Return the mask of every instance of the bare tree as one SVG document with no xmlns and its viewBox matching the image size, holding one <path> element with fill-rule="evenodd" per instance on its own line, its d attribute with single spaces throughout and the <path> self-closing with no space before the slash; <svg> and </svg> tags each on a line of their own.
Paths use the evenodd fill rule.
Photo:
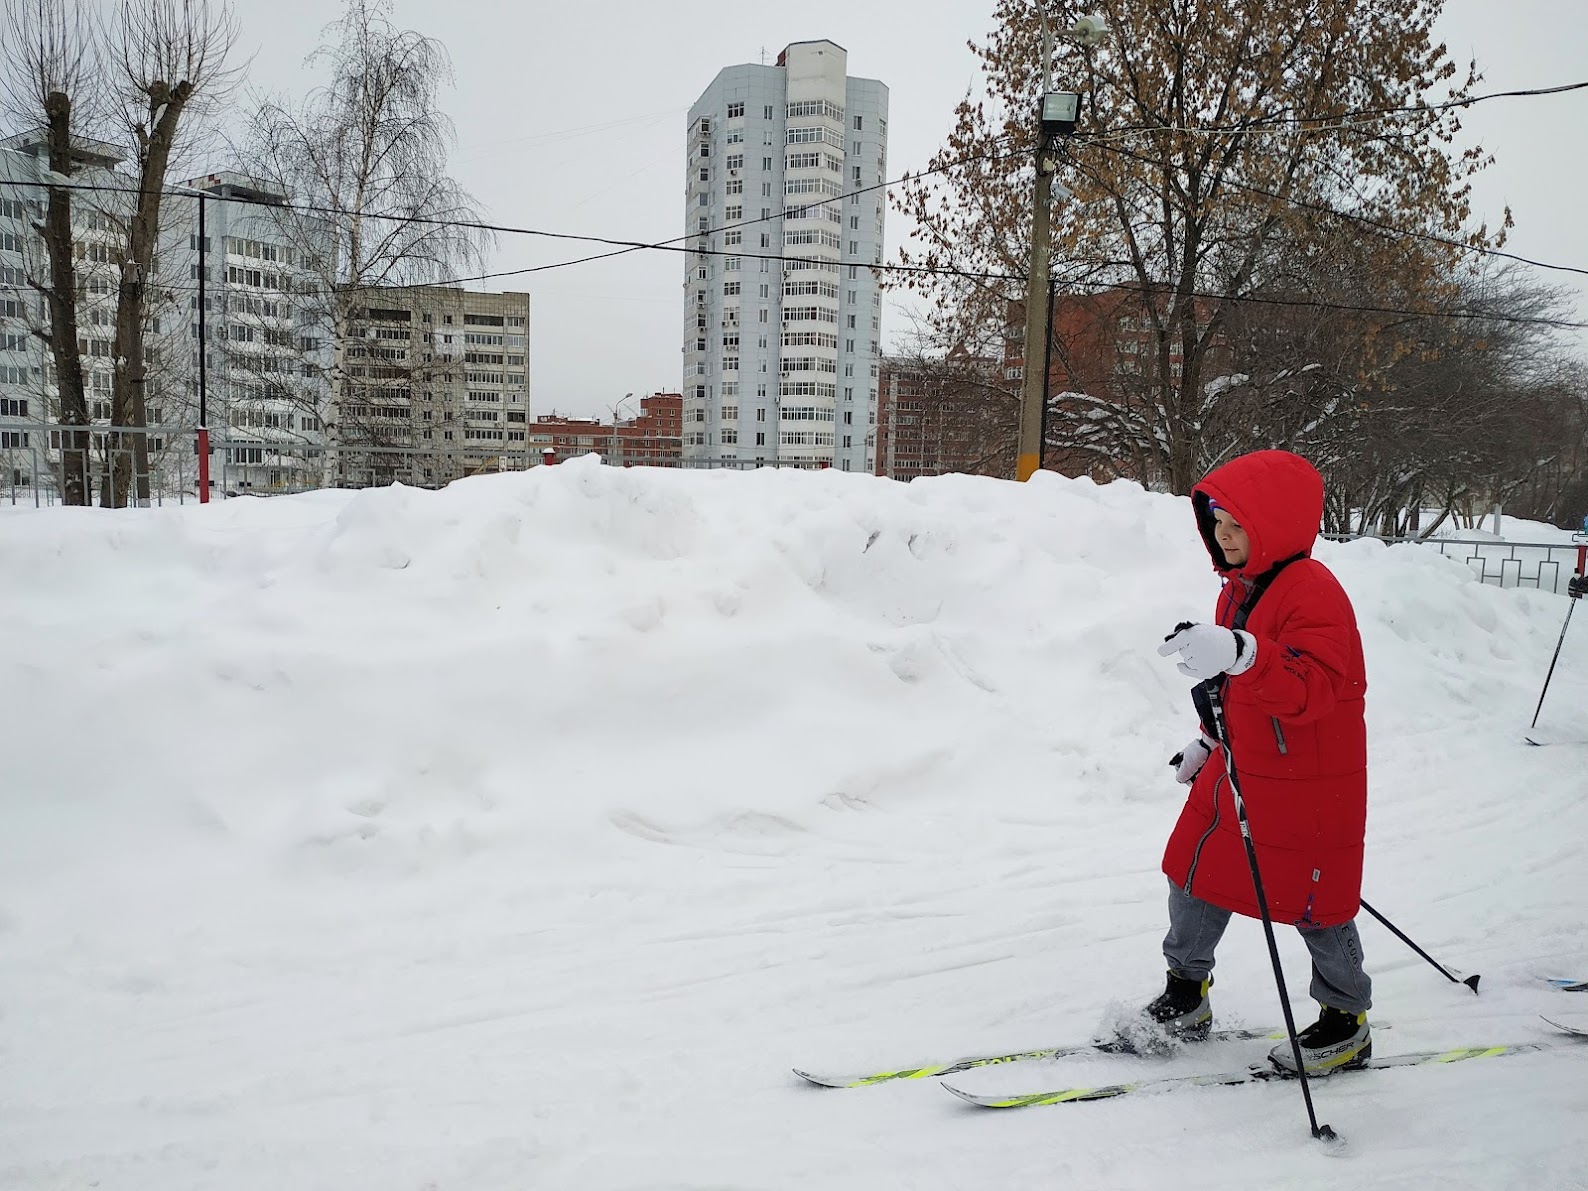
<svg viewBox="0 0 1588 1191">
<path fill-rule="evenodd" d="M 34 330 L 48 344 L 55 370 L 60 403 L 59 420 L 66 427 L 87 427 L 89 420 L 83 366 L 79 349 L 76 302 L 77 287 L 73 227 L 73 191 L 68 188 L 76 169 L 76 120 L 95 74 L 94 33 L 84 9 L 69 0 L 15 0 L 6 8 L 3 60 L 6 67 L 3 97 L 10 120 L 23 128 L 41 126 L 47 141 L 49 182 L 45 217 L 35 228 L 43 238 L 48 261 L 48 284 L 34 276 L 29 282 L 45 303 L 48 325 Z M 89 436 L 85 430 L 63 431 L 60 488 L 64 504 L 89 504 L 88 458 Z"/>
<path fill-rule="evenodd" d="M 982 326 L 947 343 L 930 320 L 912 315 L 912 330 L 899 350 L 888 357 L 884 366 L 888 390 L 878 412 L 877 451 L 879 473 L 898 478 L 949 471 L 1012 478 L 1015 474 L 1020 382 L 1006 377 L 1003 368 L 1004 327 Z"/>
<path fill-rule="evenodd" d="M 439 90 L 453 79 L 450 61 L 441 42 L 414 31 L 394 28 L 385 0 L 348 0 L 341 19 L 327 27 L 324 41 L 309 62 L 329 66 L 330 80 L 298 107 L 278 98 L 259 103 L 245 155 L 255 170 L 313 211 L 309 220 L 284 210 L 281 232 L 316 273 L 325 329 L 338 350 L 330 382 L 333 396 L 328 408 L 314 409 L 327 441 L 325 482 L 335 483 L 338 443 L 411 440 L 410 406 L 390 397 L 390 390 L 410 384 L 422 341 L 414 340 L 405 359 L 367 366 L 348 364 L 353 348 L 350 330 L 357 313 L 379 305 L 377 288 L 431 283 L 480 266 L 489 238 L 466 225 L 481 221 L 473 200 L 446 171 L 455 132 L 439 106 Z"/>
<path fill-rule="evenodd" d="M 107 38 L 115 63 L 121 112 L 137 173 L 137 190 L 129 217 L 117 305 L 111 421 L 114 426 L 147 427 L 144 336 L 162 205 L 170 164 L 193 120 L 220 104 L 236 82 L 238 71 L 226 64 L 238 37 L 235 19 L 227 0 L 121 0 Z M 140 432 L 131 435 L 131 449 L 113 448 L 105 473 L 102 503 L 111 507 L 125 506 L 135 471 L 141 503 L 149 500 L 148 436 Z"/>
<path fill-rule="evenodd" d="M 997 0 L 991 37 L 973 49 L 983 66 L 988 98 L 964 100 L 932 173 L 905 186 L 902 207 L 916 219 L 923 248 L 906 262 L 1018 277 L 1026 271 L 1035 94 L 1042 75 L 1040 16 L 1062 30 L 1088 9 L 1101 12 L 1118 36 L 1098 50 L 1066 43 L 1060 50 L 1060 76 L 1083 95 L 1087 114 L 1063 177 L 1074 196 L 1054 209 L 1054 254 L 1092 284 L 1134 292 L 1138 307 L 1129 317 L 1150 327 L 1150 351 L 1119 427 L 1125 441 L 1097 446 L 1121 458 L 1147 451 L 1153 471 L 1137 477 L 1184 493 L 1208 464 L 1207 431 L 1220 418 L 1220 391 L 1207 388 L 1229 306 L 1269 284 L 1277 245 L 1308 241 L 1317 222 L 1306 204 L 1338 209 L 1390 227 L 1483 245 L 1493 240 L 1484 228 L 1470 229 L 1470 178 L 1489 162 L 1482 149 L 1457 150 L 1458 110 L 1440 103 L 1470 98 L 1478 73 L 1459 70 L 1432 32 L 1444 0 L 1317 0 L 1302 6 L 1243 0 Z M 1404 285 L 1428 304 L 1431 281 L 1454 253 L 1428 243 Z M 936 277 L 911 283 L 940 290 Z"/>
<path fill-rule="evenodd" d="M 1559 488 L 1564 468 L 1581 448 L 1581 430 L 1574 430 L 1572 371 L 1557 334 L 1569 305 L 1562 291 L 1529 279 L 1516 267 L 1469 266 L 1449 272 L 1441 282 L 1463 317 L 1381 313 L 1402 301 L 1395 269 L 1360 269 L 1363 246 L 1342 237 L 1324 261 L 1306 267 L 1307 292 L 1338 303 L 1325 309 L 1235 303 L 1226 321 L 1233 374 L 1225 398 L 1224 449 L 1233 452 L 1254 441 L 1303 451 L 1324 471 L 1333 500 L 1325 519 L 1330 531 L 1426 536 L 1444 521 L 1519 495 Z M 1433 510 L 1432 524 L 1424 524 L 1423 511 Z"/>
</svg>

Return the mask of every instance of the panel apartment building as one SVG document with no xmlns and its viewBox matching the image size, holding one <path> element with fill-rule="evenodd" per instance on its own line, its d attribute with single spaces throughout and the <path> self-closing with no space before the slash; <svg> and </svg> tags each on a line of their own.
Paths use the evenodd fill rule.
<svg viewBox="0 0 1588 1191">
<path fill-rule="evenodd" d="M 690 237 L 685 284 L 683 460 L 686 466 L 751 466 L 774 463 L 870 472 L 876 463 L 873 430 L 879 385 L 881 296 L 873 266 L 881 263 L 884 237 L 888 88 L 877 80 L 848 77 L 846 50 L 829 40 L 790 43 L 772 65 L 737 65 L 722 70 L 689 111 L 687 145 L 686 230 Z"/>
<path fill-rule="evenodd" d="M 164 200 L 144 333 L 146 417 L 150 483 L 158 495 L 192 490 L 196 479 L 192 432 L 198 421 L 200 386 L 200 277 L 203 281 L 206 343 L 203 375 L 215 481 L 233 488 L 298 489 L 317 482 L 321 420 L 330 394 L 326 379 L 330 355 L 313 268 L 292 245 L 304 237 L 283 223 L 303 219 L 285 206 L 287 195 L 237 173 L 218 173 L 176 184 Z M 44 210 L 45 145 L 35 131 L 0 141 L 0 451 L 6 487 L 54 487 L 62 450 L 54 362 L 40 331 L 48 322 L 43 301 L 31 285 L 50 276 L 45 247 L 33 228 Z M 77 151 L 79 183 L 105 187 L 76 193 L 73 205 L 79 343 L 91 427 L 110 424 L 115 313 L 133 184 L 116 146 L 84 140 Z M 107 435 L 90 431 L 92 473 L 99 474 L 104 462 Z M 206 209 L 204 238 L 197 227 L 200 194 Z"/>
<path fill-rule="evenodd" d="M 227 170 L 184 181 L 177 186 L 204 199 L 174 193 L 162 204 L 161 255 L 172 265 L 187 313 L 186 392 L 171 424 L 196 424 L 200 342 L 198 280 L 204 274 L 207 348 L 203 371 L 208 423 L 211 428 L 211 482 L 233 493 L 291 493 L 323 484 L 323 427 L 330 405 L 329 367 L 333 354 L 322 258 L 333 249 L 319 222 L 289 206 L 289 196 L 278 187 Z M 199 242 L 198 202 L 204 202 L 204 243 Z"/>
<path fill-rule="evenodd" d="M 0 140 L 0 500 L 15 501 L 18 491 L 39 484 L 52 489 L 59 460 L 60 435 L 49 430 L 58 417 L 53 361 L 42 333 L 49 326 L 46 303 L 34 285 L 49 282 L 49 260 L 36 227 L 44 220 L 48 156 L 43 133 L 31 130 Z M 112 190 L 79 192 L 73 206 L 74 263 L 78 291 L 76 318 L 90 422 L 107 423 L 110 417 L 115 305 L 120 273 L 116 258 L 118 240 L 124 240 L 125 197 Z M 115 145 L 82 138 L 73 144 L 74 182 L 111 187 L 131 185 L 125 176 L 115 173 L 122 154 Z M 161 411 L 171 391 L 167 377 L 152 368 L 145 389 L 150 414 Z M 161 321 L 145 327 L 149 357 L 158 362 L 162 349 L 158 341 Z M 171 330 L 170 310 L 155 302 L 156 314 L 165 313 L 164 329 Z"/>
<path fill-rule="evenodd" d="M 288 194 L 242 174 L 220 172 L 176 183 L 164 203 L 146 339 L 149 463 L 156 494 L 194 491 L 193 429 L 198 423 L 201 364 L 211 447 L 211 486 L 233 493 L 278 493 L 332 485 L 360 486 L 394 481 L 433 487 L 478 470 L 527 464 L 529 297 L 524 294 L 479 294 L 442 286 L 335 293 L 334 236 L 316 220 L 292 207 Z M 0 501 L 55 487 L 61 447 L 53 363 L 37 331 L 47 320 L 29 280 L 49 275 L 42 242 L 32 230 L 43 210 L 43 142 L 39 134 L 22 134 L 0 145 Z M 129 199 L 116 189 L 132 185 L 115 146 L 82 142 L 79 179 L 113 188 L 80 194 L 73 208 L 79 280 L 78 322 L 91 424 L 109 424 L 114 312 Z M 109 435 L 92 430 L 92 466 L 98 474 Z M 337 308 L 344 308 L 345 342 L 337 342 Z M 202 194 L 206 225 L 200 238 L 197 213 Z M 205 288 L 202 341 L 199 288 Z"/>
<path fill-rule="evenodd" d="M 529 403 L 528 354 L 530 295 L 516 292 L 480 293 L 440 285 L 364 289 L 352 292 L 345 339 L 338 346 L 333 423 L 327 427 L 327 451 L 337 484 L 357 487 L 395 482 L 435 488 L 472 473 L 529 467 L 532 462 L 528 430 Z"/>
</svg>

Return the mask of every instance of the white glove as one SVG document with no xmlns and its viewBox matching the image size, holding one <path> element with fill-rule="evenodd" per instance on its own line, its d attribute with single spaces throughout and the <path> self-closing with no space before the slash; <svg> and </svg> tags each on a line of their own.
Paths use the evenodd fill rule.
<svg viewBox="0 0 1588 1191">
<path fill-rule="evenodd" d="M 1200 680 L 1207 680 L 1224 673 L 1239 675 L 1250 669 L 1256 659 L 1257 645 L 1255 637 L 1243 630 L 1233 630 L 1217 625 L 1182 622 L 1157 650 L 1161 657 L 1179 653 L 1181 658 L 1178 668 L 1181 673 Z"/>
<path fill-rule="evenodd" d="M 1170 759 L 1169 764 L 1175 768 L 1175 780 L 1182 784 L 1191 784 L 1211 756 L 1218 743 L 1202 733 L 1179 753 Z"/>
</svg>

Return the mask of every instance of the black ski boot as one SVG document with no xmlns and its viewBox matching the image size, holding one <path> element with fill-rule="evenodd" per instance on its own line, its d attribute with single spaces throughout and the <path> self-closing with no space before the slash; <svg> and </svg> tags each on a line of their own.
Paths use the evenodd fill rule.
<svg viewBox="0 0 1588 1191">
<path fill-rule="evenodd" d="M 1199 981 L 1183 978 L 1169 970 L 1164 992 L 1145 1007 L 1142 1013 L 1172 1039 L 1191 1041 L 1205 1040 L 1212 1031 L 1212 1014 L 1208 991 L 1212 983 L 1211 978 Z"/>
<path fill-rule="evenodd" d="M 1308 1076 L 1320 1076 L 1365 1065 L 1372 1053 L 1370 1028 L 1365 1013 L 1353 1014 L 1324 1005 L 1317 1021 L 1297 1035 L 1303 1062 Z M 1269 1060 L 1278 1068 L 1293 1075 L 1296 1071 L 1295 1057 L 1288 1039 L 1272 1048 Z"/>
</svg>

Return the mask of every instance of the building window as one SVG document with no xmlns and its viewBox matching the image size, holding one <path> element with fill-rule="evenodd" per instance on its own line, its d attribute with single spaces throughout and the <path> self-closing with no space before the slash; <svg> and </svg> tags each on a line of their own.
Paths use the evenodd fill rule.
<svg viewBox="0 0 1588 1191">
<path fill-rule="evenodd" d="M 726 168 L 733 170 L 743 168 L 744 161 L 744 157 L 743 153 L 729 155 L 726 159 Z"/>
<path fill-rule="evenodd" d="M 745 106 L 743 102 L 735 102 L 727 104 L 727 118 L 731 119 L 738 118 L 742 118 L 744 115 Z"/>
<path fill-rule="evenodd" d="M 774 117 L 774 107 L 770 105 L 763 108 L 764 115 L 763 118 L 767 120 L 772 120 Z"/>
</svg>

